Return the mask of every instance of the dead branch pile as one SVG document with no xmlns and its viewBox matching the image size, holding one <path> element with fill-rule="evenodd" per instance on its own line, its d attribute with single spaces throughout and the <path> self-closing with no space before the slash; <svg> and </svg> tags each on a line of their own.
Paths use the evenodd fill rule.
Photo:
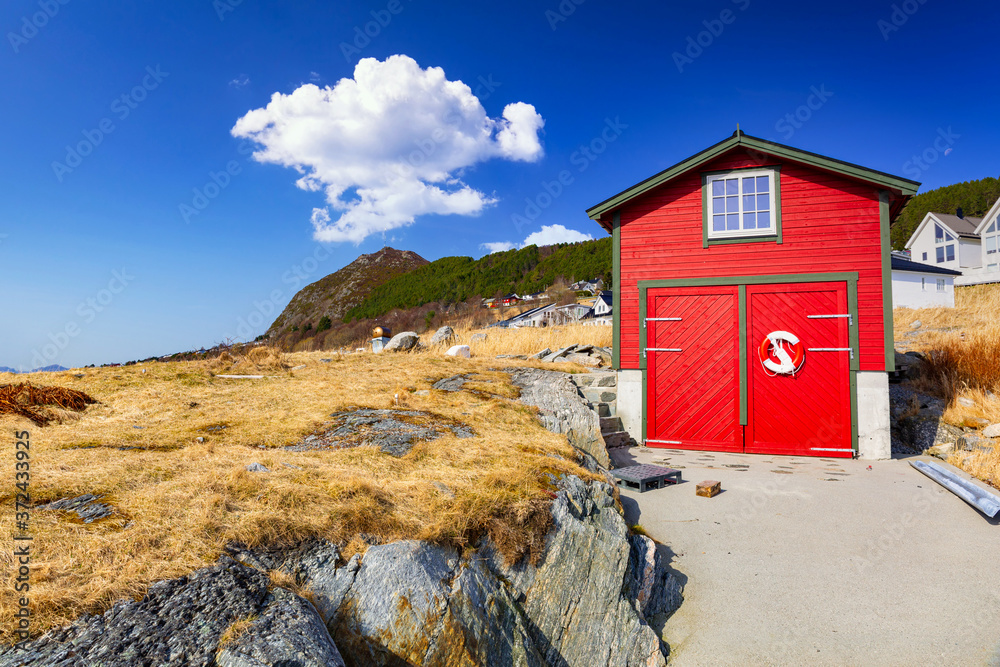
<svg viewBox="0 0 1000 667">
<path fill-rule="evenodd" d="M 65 410 L 81 412 L 89 405 L 97 403 L 97 400 L 83 392 L 60 387 L 34 386 L 29 383 L 0 385 L 0 414 L 13 414 L 27 418 L 39 426 L 45 426 L 55 418 L 45 407 L 56 406 Z"/>
</svg>

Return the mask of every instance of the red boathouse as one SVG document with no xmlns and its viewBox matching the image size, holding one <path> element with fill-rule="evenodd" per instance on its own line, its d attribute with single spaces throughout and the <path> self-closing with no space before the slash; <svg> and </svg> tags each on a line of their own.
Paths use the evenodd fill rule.
<svg viewBox="0 0 1000 667">
<path fill-rule="evenodd" d="M 638 441 L 653 447 L 775 454 L 877 458 L 890 457 L 888 372 L 894 370 L 889 224 L 918 189 L 917 182 L 738 133 L 588 210 L 588 215 L 613 235 L 614 297 L 614 364 L 619 373 L 618 412 L 626 429 Z"/>
</svg>

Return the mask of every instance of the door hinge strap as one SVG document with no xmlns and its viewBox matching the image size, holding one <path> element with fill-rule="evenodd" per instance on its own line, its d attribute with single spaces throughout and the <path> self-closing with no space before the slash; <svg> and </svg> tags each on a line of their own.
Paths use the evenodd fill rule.
<svg viewBox="0 0 1000 667">
<path fill-rule="evenodd" d="M 645 441 L 646 443 L 669 444 L 679 445 L 683 444 L 682 441 L 662 440 L 646 439 Z"/>
<path fill-rule="evenodd" d="M 643 321 L 643 328 L 647 328 L 647 322 L 668 322 L 683 321 L 683 318 L 676 317 L 678 318 L 645 318 Z"/>
<path fill-rule="evenodd" d="M 679 348 L 643 348 L 643 355 L 644 359 L 647 355 L 647 352 L 672 352 L 679 353 L 684 351 Z"/>
<path fill-rule="evenodd" d="M 841 452 L 854 452 L 854 449 L 823 448 L 811 447 L 810 450 L 813 451 Z"/>
<path fill-rule="evenodd" d="M 849 322 L 849 326 L 853 326 L 853 315 L 849 314 L 832 314 L 830 315 L 811 315 L 807 316 L 807 319 L 826 319 L 847 318 Z"/>
</svg>

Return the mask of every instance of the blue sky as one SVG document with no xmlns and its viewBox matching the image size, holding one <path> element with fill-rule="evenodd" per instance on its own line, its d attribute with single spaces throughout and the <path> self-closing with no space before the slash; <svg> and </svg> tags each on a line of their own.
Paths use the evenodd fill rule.
<svg viewBox="0 0 1000 667">
<path fill-rule="evenodd" d="M 397 0 L 331 3 L 254 0 L 189 0 L 173 3 L 60 0 L 7 0 L 0 11 L 0 83 L 3 87 L 0 177 L 0 365 L 118 363 L 260 334 L 299 288 L 386 244 L 434 259 L 449 255 L 483 256 L 489 244 L 519 245 L 527 239 L 598 237 L 604 232 L 583 213 L 586 208 L 730 135 L 738 124 L 751 134 L 921 181 L 924 189 L 998 174 L 996 33 L 1000 11 L 996 3 L 887 2 L 789 3 L 742 0 L 616 4 L 594 1 L 479 3 Z M 390 85 L 418 96 L 386 110 L 367 104 Z M 373 58 L 364 83 L 344 85 L 362 58 Z M 435 122 L 453 133 L 440 146 L 426 143 Z M 384 174 L 408 160 L 421 168 L 387 182 Z M 369 112 L 348 133 L 353 104 Z M 457 120 L 435 115 L 458 106 L 465 115 Z M 270 152 L 265 162 L 252 158 L 253 150 Z M 398 197 L 394 188 L 412 188 L 412 197 Z M 445 82 L 467 83 L 465 92 Z"/>
</svg>

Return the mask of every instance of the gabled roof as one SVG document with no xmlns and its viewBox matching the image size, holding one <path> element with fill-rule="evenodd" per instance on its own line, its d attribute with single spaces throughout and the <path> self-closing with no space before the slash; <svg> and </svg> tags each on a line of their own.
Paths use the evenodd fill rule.
<svg viewBox="0 0 1000 667">
<path fill-rule="evenodd" d="M 931 222 L 939 223 L 953 233 L 962 238 L 980 241 L 980 236 L 976 231 L 983 219 L 969 216 L 960 218 L 956 215 L 928 212 L 907 241 L 904 247 L 910 248 L 915 240 Z"/>
<path fill-rule="evenodd" d="M 996 215 L 996 219 L 1000 220 L 1000 197 L 997 201 L 987 213 L 977 227 L 975 231 L 976 234 L 981 236 L 985 231 L 988 225 L 994 218 Z"/>
<path fill-rule="evenodd" d="M 891 261 L 891 270 L 918 273 L 924 273 L 957 276 L 963 275 L 960 271 L 951 270 L 932 265 L 920 263 L 905 259 L 893 254 Z"/>
<path fill-rule="evenodd" d="M 871 183 L 894 192 L 901 197 L 892 211 L 892 218 L 896 215 L 909 197 L 915 195 L 921 183 L 900 177 L 751 136 L 737 130 L 732 136 L 587 210 L 588 216 L 610 231 L 610 222 L 604 216 L 645 193 L 738 147 L 805 164 L 851 178 Z"/>
<path fill-rule="evenodd" d="M 605 290 L 598 294 L 598 298 L 603 299 L 608 305 L 613 305 L 613 291 Z"/>
</svg>

